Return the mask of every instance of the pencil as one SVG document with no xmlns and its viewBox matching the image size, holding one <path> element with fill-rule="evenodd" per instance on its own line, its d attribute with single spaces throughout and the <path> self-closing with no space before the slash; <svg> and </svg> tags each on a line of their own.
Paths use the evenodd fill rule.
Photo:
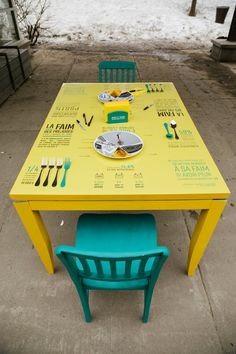
<svg viewBox="0 0 236 354">
<path fill-rule="evenodd" d="M 86 125 L 87 125 L 86 115 L 87 114 L 83 113 L 83 117 Z"/>
<path fill-rule="evenodd" d="M 83 126 L 79 120 L 76 120 L 80 127 L 84 130 L 86 130 L 84 126 Z"/>
<path fill-rule="evenodd" d="M 147 105 L 149 106 L 144 107 L 143 111 L 144 110 L 146 110 L 155 104 L 153 103 L 151 104 Z"/>
<path fill-rule="evenodd" d="M 90 121 L 89 119 L 88 126 L 92 125 L 91 124 L 93 119 L 93 115 L 92 114 Z"/>
<path fill-rule="evenodd" d="M 133 93 L 132 92 L 144 91 L 144 89 L 134 89 L 127 91 L 129 92 Z"/>
</svg>

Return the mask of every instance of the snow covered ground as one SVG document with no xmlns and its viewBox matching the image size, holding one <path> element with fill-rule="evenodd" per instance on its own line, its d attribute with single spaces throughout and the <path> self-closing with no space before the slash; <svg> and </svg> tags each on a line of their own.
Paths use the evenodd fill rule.
<svg viewBox="0 0 236 354">
<path fill-rule="evenodd" d="M 215 39 L 219 36 L 227 36 L 232 18 L 236 0 L 198 0 L 197 5 L 197 17 L 189 17 L 188 12 L 191 4 L 191 0 L 146 0 L 126 1 L 110 0 L 106 1 L 96 0 L 71 0 L 67 2 L 64 0 L 49 0 L 50 5 L 42 24 L 47 30 L 41 35 L 41 41 L 53 44 L 67 44 L 75 42 L 87 43 L 120 44 L 124 43 L 141 45 L 149 42 L 160 47 L 171 48 L 195 48 L 211 46 L 211 39 Z M 215 24 L 216 6 L 229 6 L 230 8 L 224 24 Z"/>
</svg>

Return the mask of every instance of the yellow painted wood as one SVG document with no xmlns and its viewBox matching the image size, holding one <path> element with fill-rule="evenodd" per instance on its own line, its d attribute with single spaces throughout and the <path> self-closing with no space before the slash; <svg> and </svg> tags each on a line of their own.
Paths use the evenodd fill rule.
<svg viewBox="0 0 236 354">
<path fill-rule="evenodd" d="M 50 239 L 46 229 L 44 225 L 39 212 L 37 211 L 32 211 L 32 210 L 28 202 L 22 202 L 18 203 L 14 203 L 15 208 L 34 246 L 38 253 L 41 260 L 49 274 L 54 273 L 54 265 L 52 249 Z"/>
<path fill-rule="evenodd" d="M 98 95 L 106 90 L 120 89 L 124 91 L 137 88 L 146 90 L 145 83 L 90 83 L 69 83 L 63 85 L 20 172 L 10 193 L 10 197 L 15 200 L 101 200 L 126 199 L 133 200 L 152 199 L 156 200 L 217 199 L 226 199 L 229 195 L 229 191 L 218 169 L 210 155 L 176 90 L 172 83 L 161 83 L 164 92 L 144 93 L 140 96 L 136 96 L 130 105 L 131 117 L 129 122 L 121 124 L 107 124 L 104 120 L 104 104 L 98 101 Z M 109 159 L 98 154 L 93 147 L 94 140 L 101 134 L 110 130 L 129 131 L 139 135 L 144 143 L 144 148 L 140 153 L 129 159 Z M 72 163 L 67 175 L 66 188 L 52 187 L 52 183 L 57 169 L 52 169 L 47 189 L 41 185 L 36 188 L 34 184 L 40 171 L 41 160 L 43 156 L 58 158 L 70 157 Z M 165 122 L 169 123 L 174 118 L 176 122 L 179 140 L 166 138 Z M 85 113 L 88 121 L 93 114 L 94 117 L 90 126 L 86 126 L 84 122 L 83 113 Z M 46 178 L 47 168 L 42 172 L 42 181 Z M 84 125 L 85 130 L 78 124 L 77 119 Z M 63 169 L 58 174 L 61 182 Z M 146 111 L 142 109 L 152 104 Z"/>
<path fill-rule="evenodd" d="M 211 200 L 196 200 L 191 201 L 187 200 L 183 201 L 145 201 L 147 200 L 139 201 L 94 201 L 90 200 L 91 201 L 30 201 L 29 203 L 32 210 L 80 210 L 87 211 L 92 210 L 97 211 L 132 210 L 175 210 L 198 209 L 205 209 L 209 208 L 211 204 Z"/>
<path fill-rule="evenodd" d="M 193 275 L 194 272 L 199 263 L 202 256 L 212 235 L 220 217 L 226 205 L 226 201 L 222 200 L 213 200 L 209 209 L 210 210 L 202 210 L 191 239 L 189 250 L 187 270 L 189 276 Z"/>
<path fill-rule="evenodd" d="M 37 202 L 38 201 L 42 201 L 42 202 L 46 201 L 57 202 L 61 201 L 68 202 L 72 201 L 77 202 L 91 201 L 92 204 L 95 200 L 100 202 L 101 201 L 109 202 L 110 201 L 121 201 L 125 200 L 125 201 L 129 200 L 131 202 L 136 203 L 136 201 L 144 200 L 147 201 L 153 201 L 157 202 L 158 201 L 162 202 L 169 201 L 173 201 L 173 194 L 167 195 L 168 194 L 158 195 L 142 195 L 141 193 L 137 195 L 132 194 L 130 195 L 122 195 L 122 194 L 114 196 L 110 195 L 91 195 L 87 196 L 81 195 L 60 195 L 60 194 L 52 196 L 48 194 L 36 195 L 29 196 L 15 195 L 11 194 L 10 198 L 15 201 L 30 200 Z M 206 201 L 214 199 L 214 197 L 210 194 L 199 195 L 193 194 L 183 196 L 179 195 L 174 196 L 176 202 L 180 203 L 184 200 L 195 201 L 198 203 L 198 201 L 206 200 Z M 215 199 L 227 199 L 230 195 L 227 193 L 219 193 Z"/>
</svg>

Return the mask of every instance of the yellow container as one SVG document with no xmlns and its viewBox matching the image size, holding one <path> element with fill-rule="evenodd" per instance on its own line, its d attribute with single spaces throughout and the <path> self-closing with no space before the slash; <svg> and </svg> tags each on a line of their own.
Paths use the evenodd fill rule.
<svg viewBox="0 0 236 354">
<path fill-rule="evenodd" d="M 130 104 L 128 100 L 122 100 L 124 101 L 105 102 L 104 105 L 104 121 L 110 124 L 117 123 L 125 123 L 129 121 L 130 115 Z"/>
</svg>

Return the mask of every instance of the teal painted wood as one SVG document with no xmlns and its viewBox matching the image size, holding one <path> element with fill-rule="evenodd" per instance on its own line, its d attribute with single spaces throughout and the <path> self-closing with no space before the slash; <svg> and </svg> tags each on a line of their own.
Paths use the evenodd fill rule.
<svg viewBox="0 0 236 354">
<path fill-rule="evenodd" d="M 128 290 L 144 290 L 144 301 L 143 322 L 147 322 L 148 318 L 153 291 L 161 269 L 169 254 L 169 250 L 163 246 L 157 246 L 156 227 L 155 220 L 153 216 L 149 214 L 83 214 L 79 219 L 77 224 L 76 239 L 76 246 L 60 246 L 55 248 L 55 253 L 65 266 L 71 278 L 74 283 L 80 298 L 84 312 L 86 322 L 91 322 L 91 316 L 88 299 L 88 294 L 90 289 Z"/>
<path fill-rule="evenodd" d="M 125 275 L 127 279 L 131 277 L 131 270 L 132 262 L 131 260 L 127 260 L 125 264 Z"/>
<path fill-rule="evenodd" d="M 102 265 L 100 260 L 95 259 L 94 261 L 95 263 L 96 269 L 98 276 L 100 279 L 104 278 L 104 274 Z"/>
<path fill-rule="evenodd" d="M 110 213 L 104 214 L 91 214 L 88 213 L 81 215 L 77 223 L 76 232 L 76 248 L 90 252 L 92 244 L 92 250 L 95 252 L 129 252 L 147 251 L 156 247 L 158 243 L 158 236 L 156 224 L 154 216 L 148 213 L 132 214 L 114 214 Z"/>
<path fill-rule="evenodd" d="M 135 82 L 136 80 L 136 64 L 135 62 L 125 61 L 103 61 L 99 63 L 99 82 Z"/>
</svg>

